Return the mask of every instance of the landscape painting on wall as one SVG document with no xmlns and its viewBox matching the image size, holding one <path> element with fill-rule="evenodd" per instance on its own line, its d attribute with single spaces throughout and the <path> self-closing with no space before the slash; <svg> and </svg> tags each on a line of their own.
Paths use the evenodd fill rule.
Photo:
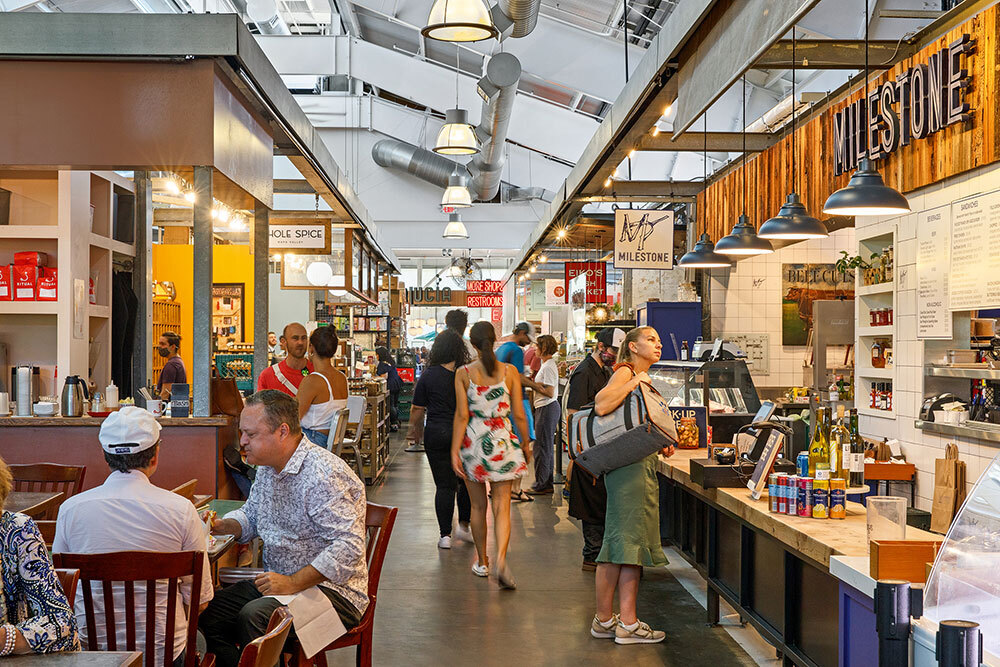
<svg viewBox="0 0 1000 667">
<path fill-rule="evenodd" d="M 835 269 L 835 264 L 790 263 L 782 265 L 782 345 L 806 345 L 812 325 L 812 303 L 817 300 L 854 299 L 854 272 L 849 270 L 845 275 Z"/>
</svg>

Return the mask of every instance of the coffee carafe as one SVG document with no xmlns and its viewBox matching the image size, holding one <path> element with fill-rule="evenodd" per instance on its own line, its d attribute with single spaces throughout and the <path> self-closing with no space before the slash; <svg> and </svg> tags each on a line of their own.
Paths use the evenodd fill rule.
<svg viewBox="0 0 1000 667">
<path fill-rule="evenodd" d="M 66 376 L 61 395 L 60 410 L 63 417 L 82 417 L 85 411 L 86 403 L 89 399 L 86 382 L 78 376 Z"/>
</svg>

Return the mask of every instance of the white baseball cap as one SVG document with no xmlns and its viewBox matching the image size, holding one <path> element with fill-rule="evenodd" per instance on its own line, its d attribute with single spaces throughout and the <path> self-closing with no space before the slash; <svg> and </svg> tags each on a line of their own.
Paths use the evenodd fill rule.
<svg viewBox="0 0 1000 667">
<path fill-rule="evenodd" d="M 108 416 L 102 424 L 99 433 L 99 440 L 105 452 L 113 454 L 133 454 L 146 450 L 153 446 L 159 441 L 161 426 L 149 411 L 133 406 L 126 406 Z"/>
</svg>

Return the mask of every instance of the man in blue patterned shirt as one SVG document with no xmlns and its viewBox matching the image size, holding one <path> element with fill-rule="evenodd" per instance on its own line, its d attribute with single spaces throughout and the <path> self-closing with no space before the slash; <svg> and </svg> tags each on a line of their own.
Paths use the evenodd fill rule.
<svg viewBox="0 0 1000 667">
<path fill-rule="evenodd" d="M 212 533 L 234 534 L 242 544 L 258 536 L 263 542 L 264 573 L 251 582 L 242 582 L 220 590 L 200 618 L 200 626 L 206 637 L 209 651 L 215 654 L 220 667 L 237 666 L 242 646 L 265 633 L 271 613 L 282 603 L 270 596 L 295 594 L 317 585 L 325 593 L 347 628 L 356 626 L 368 605 L 365 548 L 366 499 L 364 485 L 340 457 L 310 442 L 301 432 L 296 400 L 277 390 L 263 390 L 248 399 L 240 417 L 241 445 L 248 463 L 259 467 L 246 505 L 213 522 Z"/>
</svg>

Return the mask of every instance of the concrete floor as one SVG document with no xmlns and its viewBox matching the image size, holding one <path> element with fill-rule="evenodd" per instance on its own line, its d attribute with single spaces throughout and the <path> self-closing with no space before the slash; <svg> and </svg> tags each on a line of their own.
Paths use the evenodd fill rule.
<svg viewBox="0 0 1000 667">
<path fill-rule="evenodd" d="M 580 569 L 582 539 L 577 521 L 569 519 L 560 496 L 550 496 L 512 506 L 512 533 L 509 563 L 519 585 L 516 591 L 500 591 L 495 581 L 475 577 L 469 569 L 475 557 L 474 545 L 457 542 L 451 550 L 437 549 L 438 530 L 433 508 L 434 482 L 423 454 L 404 453 L 401 439 L 394 436 L 392 461 L 383 481 L 367 490 L 371 501 L 400 508 L 381 579 L 376 617 L 374 661 L 375 665 L 571 665 L 596 664 L 729 666 L 757 664 L 722 627 L 706 627 L 704 608 L 667 569 L 647 570 L 640 588 L 639 616 L 653 627 L 667 631 L 667 640 L 660 645 L 618 646 L 612 641 L 591 638 L 588 627 L 594 611 L 593 574 Z M 330 665 L 354 665 L 353 650 L 330 652 Z"/>
</svg>

